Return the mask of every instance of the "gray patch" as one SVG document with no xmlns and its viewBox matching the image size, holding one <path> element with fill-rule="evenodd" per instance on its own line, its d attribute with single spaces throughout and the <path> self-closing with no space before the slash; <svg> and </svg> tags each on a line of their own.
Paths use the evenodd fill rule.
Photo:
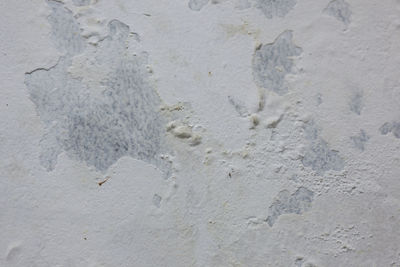
<svg viewBox="0 0 400 267">
<path fill-rule="evenodd" d="M 349 105 L 351 111 L 358 115 L 361 115 L 361 113 L 363 106 L 363 96 L 362 92 L 357 92 L 351 97 Z"/>
<path fill-rule="evenodd" d="M 158 112 L 160 104 L 160 100 L 157 94 L 149 84 L 149 74 L 146 68 L 146 56 L 132 56 L 127 53 L 126 40 L 129 34 L 129 27 L 115 19 L 108 24 L 109 35 L 98 46 L 94 51 L 82 54 L 90 58 L 90 67 L 103 74 L 97 85 L 88 84 L 73 76 L 67 71 L 72 64 L 73 56 L 81 53 L 84 47 L 80 40 L 79 34 L 75 37 L 76 26 L 71 13 L 66 11 L 61 4 L 51 1 L 53 13 L 49 18 L 57 48 L 66 54 L 59 61 L 57 65 L 49 69 L 38 69 L 26 74 L 25 80 L 31 99 L 34 103 L 39 116 L 46 126 L 46 134 L 42 137 L 41 145 L 43 150 L 40 159 L 42 165 L 49 171 L 55 168 L 58 156 L 64 149 L 70 157 L 84 162 L 89 166 L 93 166 L 98 170 L 104 172 L 119 159 L 124 156 L 129 156 L 155 165 L 168 177 L 170 168 L 170 164 L 160 158 L 160 153 L 165 154 L 167 150 L 164 144 L 164 120 Z M 71 17 L 53 20 L 52 18 L 58 15 Z M 67 27 L 58 24 L 67 22 L 71 25 Z M 97 91 L 98 95 L 93 95 L 92 91 Z"/>
<path fill-rule="evenodd" d="M 397 138 L 400 138 L 400 122 L 396 122 L 398 123 L 393 123 L 393 126 L 392 131 L 393 135 Z"/>
<path fill-rule="evenodd" d="M 323 99 L 321 94 L 319 92 L 316 97 L 317 105 L 318 106 L 322 104 L 323 103 Z"/>
<path fill-rule="evenodd" d="M 209 0 L 190 0 L 188 4 L 189 8 L 195 11 L 200 11 L 204 6 L 208 4 Z"/>
<path fill-rule="evenodd" d="M 160 196 L 157 194 L 156 193 L 153 197 L 153 201 L 152 201 L 154 205 L 158 208 L 160 208 L 161 204 L 161 200 L 162 200 L 161 196 Z"/>
<path fill-rule="evenodd" d="M 311 123 L 307 124 L 304 130 L 305 136 L 310 142 L 306 149 L 302 162 L 305 167 L 310 167 L 319 175 L 325 174 L 325 171 L 332 170 L 339 171 L 344 168 L 344 162 L 337 151 L 331 150 L 327 142 L 319 137 L 318 129 L 314 125 L 312 121 Z"/>
<path fill-rule="evenodd" d="M 51 26 L 51 35 L 54 42 L 58 50 L 63 53 L 68 55 L 72 55 L 77 54 L 81 52 L 85 49 L 86 44 L 84 40 L 80 34 L 80 28 L 78 23 L 73 17 L 72 12 L 64 7 L 62 3 L 55 1 L 49 0 L 48 3 L 51 9 L 51 13 L 48 17 L 48 20 Z"/>
<path fill-rule="evenodd" d="M 264 14 L 267 18 L 271 19 L 276 16 L 279 17 L 284 17 L 296 4 L 296 0 L 257 0 L 256 5 L 256 7 L 260 9 Z"/>
<path fill-rule="evenodd" d="M 300 187 L 297 191 L 290 195 L 289 191 L 285 190 L 281 191 L 275 199 L 272 204 L 269 208 L 269 215 L 266 221 L 272 227 L 280 215 L 285 214 L 301 214 L 304 212 L 308 211 L 311 207 L 312 202 L 314 197 L 314 192 L 311 191 L 304 187 Z"/>
<path fill-rule="evenodd" d="M 241 117 L 245 117 L 249 115 L 249 114 L 245 105 L 243 102 L 231 96 L 228 96 L 229 102 L 230 102 L 237 112 Z"/>
<path fill-rule="evenodd" d="M 334 17 L 340 21 L 347 25 L 350 23 L 351 19 L 351 15 L 352 13 L 350 9 L 350 5 L 346 2 L 343 0 L 332 0 L 323 11 L 324 12 Z"/>
<path fill-rule="evenodd" d="M 393 133 L 393 134 L 396 138 L 400 138 L 400 122 L 395 122 L 389 123 L 391 122 L 385 122 L 379 129 L 379 130 L 382 135 L 386 135 L 391 132 Z"/>
<path fill-rule="evenodd" d="M 351 136 L 350 138 L 353 142 L 354 146 L 358 149 L 362 151 L 364 151 L 365 147 L 365 143 L 369 140 L 370 137 L 367 135 L 365 131 L 361 129 L 360 132 L 360 134 L 356 136 Z"/>
<path fill-rule="evenodd" d="M 386 135 L 391 132 L 393 128 L 393 124 L 388 122 L 384 123 L 379 129 L 379 130 L 382 135 Z"/>
<path fill-rule="evenodd" d="M 273 91 L 280 95 L 287 93 L 288 89 L 285 83 L 285 78 L 286 74 L 291 73 L 293 65 L 293 60 L 291 57 L 300 55 L 302 53 L 302 49 L 294 44 L 292 38 L 292 32 L 287 30 L 278 36 L 276 40 L 272 43 L 259 46 L 256 50 L 252 61 L 253 77 L 256 85 Z"/>
<path fill-rule="evenodd" d="M 85 6 L 90 5 L 91 0 L 72 0 L 74 4 L 74 5 L 79 6 Z"/>
</svg>

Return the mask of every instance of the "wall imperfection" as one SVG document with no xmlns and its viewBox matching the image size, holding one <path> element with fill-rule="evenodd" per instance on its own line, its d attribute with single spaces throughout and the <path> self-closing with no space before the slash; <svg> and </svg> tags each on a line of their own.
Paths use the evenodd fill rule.
<svg viewBox="0 0 400 267">
<path fill-rule="evenodd" d="M 159 208 L 161 207 L 161 203 L 162 197 L 157 194 L 154 194 L 153 198 L 152 202 L 153 200 L 154 207 L 155 205 L 158 209 Z"/>
<path fill-rule="evenodd" d="M 269 208 L 269 215 L 266 221 L 272 227 L 280 215 L 285 214 L 301 214 L 304 212 L 308 211 L 311 207 L 312 202 L 314 197 L 314 192 L 304 187 L 300 187 L 291 195 L 288 190 L 284 190 L 280 192 L 273 202 Z"/>
<path fill-rule="evenodd" d="M 385 122 L 379 129 L 379 130 L 382 135 L 386 135 L 391 132 L 396 138 L 400 138 L 400 122 Z"/>
<path fill-rule="evenodd" d="M 199 134 L 193 133 L 193 127 L 181 122 L 175 121 L 171 121 L 173 122 L 168 123 L 166 127 L 167 132 L 173 133 L 171 134 L 179 139 L 188 140 L 189 145 L 194 146 L 195 146 L 201 143 L 202 138 Z"/>
<path fill-rule="evenodd" d="M 296 0 L 257 0 L 256 3 L 256 7 L 260 9 L 264 14 L 267 18 L 271 19 L 274 17 L 282 17 L 286 16 L 286 15 L 296 4 Z"/>
<path fill-rule="evenodd" d="M 305 127 L 305 136 L 309 143 L 305 150 L 304 158 L 302 158 L 302 162 L 305 167 L 310 167 L 319 175 L 325 174 L 325 171 L 332 170 L 338 171 L 343 170 L 344 166 L 344 162 L 337 151 L 330 149 L 328 143 L 323 139 L 319 137 L 319 130 L 315 126 L 313 122 L 308 122 Z"/>
<path fill-rule="evenodd" d="M 367 135 L 365 131 L 361 129 L 359 134 L 355 136 L 351 136 L 350 138 L 353 142 L 354 147 L 360 150 L 360 151 L 364 151 L 366 142 L 368 141 L 370 137 Z"/>
<path fill-rule="evenodd" d="M 92 0 L 73 0 L 71 1 L 75 4 L 73 5 L 80 6 L 85 6 L 90 5 L 91 1 Z"/>
<path fill-rule="evenodd" d="M 350 100 L 349 105 L 351 111 L 358 115 L 361 115 L 361 112 L 364 104 L 363 103 L 363 96 L 362 92 L 358 92 L 354 93 Z"/>
<path fill-rule="evenodd" d="M 286 74 L 291 73 L 293 66 L 293 57 L 298 56 L 302 53 L 302 49 L 293 43 L 293 36 L 292 32 L 287 30 L 278 36 L 273 43 L 261 45 L 256 49 L 252 62 L 253 76 L 254 80 L 257 86 L 273 91 L 281 96 L 289 90 L 285 82 L 285 78 Z"/>
<path fill-rule="evenodd" d="M 352 13 L 350 7 L 350 6 L 346 1 L 342 0 L 332 0 L 323 11 L 324 12 L 334 17 L 340 21 L 347 25 L 351 22 L 351 17 Z"/>
<path fill-rule="evenodd" d="M 382 135 L 386 135 L 391 132 L 393 128 L 393 124 L 389 122 L 387 122 L 383 124 L 379 129 L 379 130 Z"/>
<path fill-rule="evenodd" d="M 208 4 L 209 0 L 189 0 L 188 7 L 189 5 L 189 8 L 195 11 L 200 11 L 204 6 Z"/>
<path fill-rule="evenodd" d="M 228 96 L 229 103 L 233 106 L 238 114 L 242 117 L 246 117 L 250 114 L 249 113 L 244 103 L 238 99 L 237 99 L 232 96 Z"/>
<path fill-rule="evenodd" d="M 71 12 L 65 9 L 61 3 L 49 1 L 53 13 L 49 17 L 49 21 L 52 27 L 52 33 L 56 46 L 64 55 L 60 57 L 58 64 L 48 70 L 39 69 L 26 74 L 25 82 L 29 90 L 31 100 L 35 103 L 38 114 L 45 124 L 47 133 L 43 137 L 41 144 L 43 148 L 41 163 L 49 171 L 54 169 L 58 155 L 63 149 L 71 157 L 84 162 L 100 171 L 104 172 L 121 157 L 128 156 L 153 164 L 166 174 L 169 170 L 170 163 L 162 161 L 159 155 L 167 152 L 164 142 L 164 120 L 158 111 L 161 101 L 149 82 L 149 74 L 146 68 L 147 64 L 147 59 L 145 55 L 134 56 L 127 53 L 126 42 L 129 35 L 129 26 L 117 20 L 113 20 L 108 23 L 108 36 L 93 50 L 88 50 L 86 45 L 79 33 L 79 27 Z M 76 79 L 69 71 L 77 55 L 84 58 L 83 63 L 75 67 L 84 70 L 72 72 L 84 76 L 80 79 Z"/>
</svg>

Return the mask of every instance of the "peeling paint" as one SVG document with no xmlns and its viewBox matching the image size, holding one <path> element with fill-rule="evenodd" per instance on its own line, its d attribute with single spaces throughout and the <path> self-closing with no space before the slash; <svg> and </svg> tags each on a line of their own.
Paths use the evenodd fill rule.
<svg viewBox="0 0 400 267">
<path fill-rule="evenodd" d="M 277 37 L 273 43 L 269 44 L 261 45 L 257 48 L 253 57 L 252 66 L 254 80 L 257 86 L 273 91 L 281 96 L 289 91 L 285 81 L 285 77 L 287 74 L 292 72 L 293 66 L 293 57 L 298 56 L 302 53 L 302 49 L 293 43 L 293 35 L 291 31 L 285 31 Z"/>
<path fill-rule="evenodd" d="M 169 164 L 160 159 L 160 154 L 168 152 L 164 140 L 164 120 L 158 111 L 161 101 L 149 82 L 149 74 L 146 68 L 147 60 L 145 55 L 134 56 L 127 54 L 125 42 L 129 34 L 129 26 L 117 20 L 110 21 L 108 25 L 109 36 L 94 50 L 85 49 L 85 44 L 78 32 L 78 26 L 71 13 L 65 9 L 63 5 L 57 2 L 51 1 L 52 13 L 49 18 L 56 47 L 64 54 L 56 65 L 49 70 L 39 69 L 27 74 L 25 82 L 40 117 L 45 124 L 46 132 L 41 142 L 43 150 L 41 157 L 41 163 L 48 171 L 53 170 L 57 161 L 57 157 L 62 151 L 66 151 L 70 157 L 84 162 L 100 171 L 104 172 L 121 157 L 128 156 L 153 164 L 166 174 L 169 174 Z M 89 83 L 84 83 L 85 79 L 75 79 L 68 71 L 75 56 L 83 53 L 94 62 L 86 61 L 94 70 L 104 74 L 96 85 L 102 84 L 94 87 Z"/>
<path fill-rule="evenodd" d="M 325 140 L 319 137 L 319 130 L 315 126 L 313 122 L 309 122 L 305 127 L 305 136 L 309 143 L 305 150 L 305 153 L 302 162 L 305 167 L 310 167 L 319 175 L 323 175 L 326 171 L 331 170 L 339 171 L 344 169 L 344 162 L 338 152 L 331 149 L 328 144 Z"/>
<path fill-rule="evenodd" d="M 190 0 L 188 5 L 190 9 L 194 10 L 195 11 L 200 11 L 204 6 L 208 4 L 209 0 Z"/>
<path fill-rule="evenodd" d="M 379 129 L 379 130 L 382 135 L 386 135 L 389 133 L 393 133 L 393 134 L 396 138 L 400 138 L 400 122 L 385 122 Z"/>
<path fill-rule="evenodd" d="M 283 17 L 290 12 L 296 4 L 296 0 L 257 0 L 256 5 L 256 7 L 260 9 L 267 18 L 271 19 L 274 17 Z"/>
<path fill-rule="evenodd" d="M 323 11 L 327 14 L 328 14 L 334 17 L 340 21 L 347 25 L 351 22 L 351 17 L 352 13 L 350 7 L 350 6 L 346 1 L 342 0 L 332 0 Z"/>
<path fill-rule="evenodd" d="M 361 129 L 359 134 L 355 136 L 351 136 L 350 138 L 353 142 L 354 147 L 360 150 L 360 151 L 364 151 L 365 149 L 365 145 L 366 143 L 370 138 L 366 133 L 365 131 Z"/>
<path fill-rule="evenodd" d="M 280 215 L 287 214 L 301 214 L 309 210 L 311 207 L 312 202 L 314 198 L 314 194 L 315 193 L 304 187 L 299 187 L 292 195 L 286 190 L 281 191 L 275 199 L 269 208 L 269 215 L 266 221 L 269 225 L 269 226 L 273 226 Z"/>
<path fill-rule="evenodd" d="M 361 115 L 361 111 L 362 111 L 364 105 L 363 100 L 363 93 L 361 92 L 357 92 L 355 93 L 354 93 L 350 100 L 349 105 L 351 111 L 358 115 Z"/>
</svg>

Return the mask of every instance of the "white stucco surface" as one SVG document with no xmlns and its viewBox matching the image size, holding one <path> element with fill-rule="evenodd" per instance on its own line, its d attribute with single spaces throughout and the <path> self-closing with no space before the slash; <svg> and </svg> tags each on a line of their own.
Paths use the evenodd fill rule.
<svg viewBox="0 0 400 267">
<path fill-rule="evenodd" d="M 291 266 L 295 267 L 328 266 L 400 266 L 400 0 L 278 0 L 1 0 L 0 5 L 0 76 L 1 80 L 0 117 L 0 266 L 72 267 L 155 266 Z"/>
</svg>

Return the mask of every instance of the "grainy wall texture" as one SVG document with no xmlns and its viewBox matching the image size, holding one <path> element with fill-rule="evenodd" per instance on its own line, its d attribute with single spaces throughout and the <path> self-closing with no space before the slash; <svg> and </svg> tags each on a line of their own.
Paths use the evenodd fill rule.
<svg viewBox="0 0 400 267">
<path fill-rule="evenodd" d="M 400 0 L 141 0 L 1 0 L 0 5 L 0 71 L 2 96 L 0 100 L 0 205 L 0 266 L 65 267 L 163 266 L 172 267 L 287 266 L 291 267 L 354 266 L 400 266 Z"/>
</svg>

